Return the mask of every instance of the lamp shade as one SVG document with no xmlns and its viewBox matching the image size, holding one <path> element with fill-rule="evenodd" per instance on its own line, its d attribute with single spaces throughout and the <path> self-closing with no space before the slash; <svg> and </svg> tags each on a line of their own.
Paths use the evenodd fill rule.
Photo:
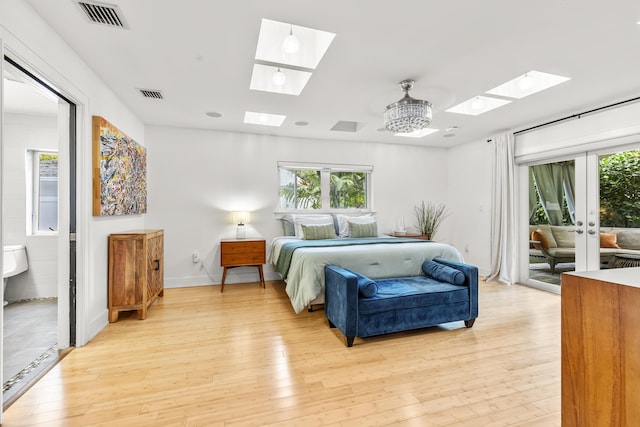
<svg viewBox="0 0 640 427">
<path fill-rule="evenodd" d="M 232 212 L 233 222 L 239 225 L 249 223 L 250 221 L 250 213 L 246 211 L 236 211 Z"/>
</svg>

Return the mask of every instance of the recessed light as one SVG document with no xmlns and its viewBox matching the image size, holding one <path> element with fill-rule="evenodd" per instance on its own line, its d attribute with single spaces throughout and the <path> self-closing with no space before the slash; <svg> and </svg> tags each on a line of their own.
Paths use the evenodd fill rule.
<svg viewBox="0 0 640 427">
<path fill-rule="evenodd" d="M 446 110 L 448 112 L 449 112 L 476 116 L 512 102 L 507 100 L 483 96 L 476 96 L 457 105 Z"/>
<path fill-rule="evenodd" d="M 424 128 L 424 129 L 417 130 L 409 133 L 397 133 L 393 135 L 396 136 L 403 137 L 416 138 L 421 138 L 428 135 L 439 131 L 439 129 L 428 128 Z"/>
<path fill-rule="evenodd" d="M 222 117 L 222 114 L 218 112 L 207 112 L 206 115 L 213 118 L 217 118 Z"/>
<path fill-rule="evenodd" d="M 307 126 L 309 123 L 310 122 L 302 121 L 298 121 L 294 123 L 297 126 Z"/>
<path fill-rule="evenodd" d="M 287 116 L 274 114 L 253 112 L 245 112 L 244 123 L 279 127 L 283 122 Z"/>
<path fill-rule="evenodd" d="M 530 95 L 570 80 L 571 78 L 532 70 L 492 89 L 486 92 L 488 94 L 513 98 L 520 99 Z"/>
</svg>

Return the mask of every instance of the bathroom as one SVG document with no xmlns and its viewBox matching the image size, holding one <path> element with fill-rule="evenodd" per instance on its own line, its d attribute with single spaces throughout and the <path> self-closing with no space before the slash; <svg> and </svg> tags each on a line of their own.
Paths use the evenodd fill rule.
<svg viewBox="0 0 640 427">
<path fill-rule="evenodd" d="M 58 146 L 59 137 L 58 100 L 5 61 L 4 72 L 4 132 L 2 144 L 2 224 L 4 300 L 3 319 L 3 403 L 5 407 L 30 385 L 46 368 L 57 360 L 58 354 L 58 232 Z"/>
</svg>

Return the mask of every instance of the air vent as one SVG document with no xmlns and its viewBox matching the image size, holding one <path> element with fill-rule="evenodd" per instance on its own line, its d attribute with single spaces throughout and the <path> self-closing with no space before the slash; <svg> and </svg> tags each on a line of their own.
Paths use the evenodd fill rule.
<svg viewBox="0 0 640 427">
<path fill-rule="evenodd" d="M 84 16 L 89 22 L 104 25 L 125 29 L 129 29 L 129 26 L 123 16 L 123 15 L 118 6 L 110 4 L 91 1 L 77 1 L 77 4 L 82 11 Z"/>
<path fill-rule="evenodd" d="M 353 132 L 355 132 L 354 133 L 358 131 L 358 122 L 348 121 L 339 121 L 331 128 L 331 132 L 332 131 Z"/>
<path fill-rule="evenodd" d="M 138 89 L 143 96 L 143 97 L 147 98 L 158 99 L 163 99 L 163 97 L 162 92 L 158 90 L 144 89 Z"/>
</svg>

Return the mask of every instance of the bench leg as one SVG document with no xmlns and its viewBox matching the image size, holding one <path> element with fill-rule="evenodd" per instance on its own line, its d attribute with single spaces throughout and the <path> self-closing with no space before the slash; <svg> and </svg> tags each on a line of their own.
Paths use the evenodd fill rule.
<svg viewBox="0 0 640 427">
<path fill-rule="evenodd" d="M 349 336 L 351 337 L 346 337 L 346 343 L 347 347 L 352 347 L 354 342 L 355 336 Z"/>
<path fill-rule="evenodd" d="M 474 318 L 472 319 L 466 320 L 464 321 L 465 325 L 467 328 L 471 328 L 473 326 L 476 319 Z"/>
</svg>

